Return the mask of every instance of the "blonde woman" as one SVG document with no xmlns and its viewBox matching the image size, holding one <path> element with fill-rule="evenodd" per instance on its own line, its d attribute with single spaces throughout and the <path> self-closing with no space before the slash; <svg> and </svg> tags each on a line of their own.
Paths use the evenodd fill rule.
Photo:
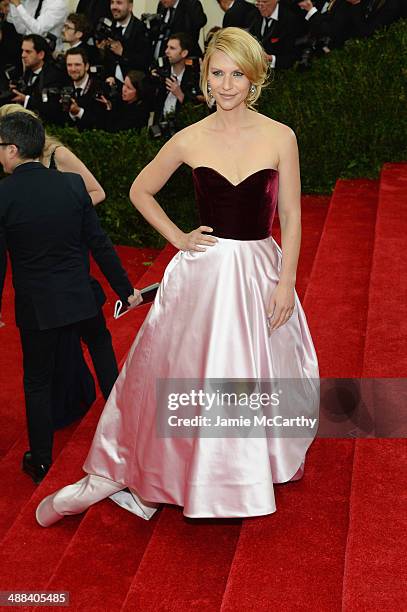
<svg viewBox="0 0 407 612">
<path fill-rule="evenodd" d="M 40 160 L 46 167 L 54 168 L 64 172 L 73 172 L 81 175 L 85 183 L 88 192 L 95 206 L 105 200 L 105 192 L 99 183 L 84 163 L 57 139 L 47 134 L 43 154 Z M 24 112 L 36 116 L 31 110 L 25 109 L 20 104 L 8 104 L 0 107 L 0 117 L 15 112 Z"/>
<path fill-rule="evenodd" d="M 132 202 L 150 224 L 179 250 L 166 269 L 157 297 L 134 343 L 100 419 L 84 468 L 88 476 L 44 499 L 37 509 L 37 522 L 46 527 L 66 515 L 82 512 L 90 505 L 107 496 L 126 509 L 148 520 L 161 502 L 180 505 L 187 517 L 249 517 L 268 514 L 276 511 L 273 484 L 302 478 L 306 452 L 314 437 L 319 404 L 313 392 L 318 376 L 317 359 L 305 317 L 295 292 L 296 269 L 300 245 L 300 175 L 296 138 L 290 128 L 255 111 L 254 105 L 266 83 L 268 66 L 260 44 L 244 30 L 230 27 L 218 31 L 212 37 L 202 64 L 201 87 L 207 101 L 216 100 L 216 112 L 174 135 L 135 179 L 130 194 Z M 183 162 L 191 167 L 202 226 L 186 234 L 171 221 L 154 197 Z M 314 429 L 291 429 L 273 438 L 273 427 L 257 426 L 255 416 L 277 419 L 275 423 L 303 416 L 314 423 Z M 271 237 L 272 220 L 277 206 L 281 225 L 282 251 Z M 269 401 L 260 413 L 255 413 L 252 391 L 264 388 Z M 250 390 L 250 404 L 240 404 L 241 392 Z M 276 392 L 272 394 L 268 379 L 277 380 Z"/>
</svg>

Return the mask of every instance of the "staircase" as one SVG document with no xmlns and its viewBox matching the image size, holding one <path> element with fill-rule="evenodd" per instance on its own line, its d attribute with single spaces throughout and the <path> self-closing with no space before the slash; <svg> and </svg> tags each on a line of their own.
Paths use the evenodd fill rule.
<svg viewBox="0 0 407 612">
<path fill-rule="evenodd" d="M 34 510 L 41 499 L 52 491 L 83 476 L 81 468 L 103 404 L 101 398 L 79 424 L 57 434 L 54 465 L 42 484 L 36 488 L 20 470 L 21 456 L 27 447 L 23 420 L 14 417 L 13 425 L 0 432 L 0 474 L 2 486 L 0 513 L 0 590 L 26 590 L 69 591 L 72 610 L 167 612 L 216 612 L 255 611 L 369 612 L 407 609 L 402 587 L 404 531 L 401 524 L 402 491 L 406 489 L 406 445 L 404 439 L 317 439 L 308 452 L 304 479 L 276 487 L 276 514 L 248 519 L 187 519 L 179 507 L 165 506 L 148 522 L 120 509 L 108 499 L 89 509 L 84 515 L 68 517 L 47 530 L 35 523 Z M 303 240 L 297 287 L 306 313 L 324 377 L 406 377 L 407 365 L 407 332 L 403 318 L 406 300 L 407 164 L 389 164 L 383 167 L 380 181 L 360 180 L 338 181 L 331 199 L 308 196 L 303 197 Z M 111 324 L 117 353 L 122 361 L 147 312 L 147 305 Z M 142 287 L 160 279 L 174 250 L 165 248 L 136 285 Z M 16 405 L 21 406 L 20 380 L 14 379 Z M 12 406 L 0 410 L 4 421 L 13 413 Z"/>
</svg>

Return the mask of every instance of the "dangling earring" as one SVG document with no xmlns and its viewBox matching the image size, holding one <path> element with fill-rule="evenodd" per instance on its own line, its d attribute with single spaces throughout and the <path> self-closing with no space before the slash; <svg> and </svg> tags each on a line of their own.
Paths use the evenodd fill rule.
<svg viewBox="0 0 407 612">
<path fill-rule="evenodd" d="M 252 84 L 250 88 L 250 94 L 253 94 L 251 95 L 255 94 L 256 90 L 256 86 Z"/>
<path fill-rule="evenodd" d="M 208 82 L 207 89 L 209 97 L 209 98 L 213 99 L 213 94 L 211 92 L 211 87 L 209 83 Z"/>
</svg>

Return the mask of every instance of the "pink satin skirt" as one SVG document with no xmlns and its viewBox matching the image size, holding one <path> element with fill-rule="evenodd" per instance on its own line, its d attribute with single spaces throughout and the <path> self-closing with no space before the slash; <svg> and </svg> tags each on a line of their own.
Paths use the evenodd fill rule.
<svg viewBox="0 0 407 612">
<path fill-rule="evenodd" d="M 279 378 L 318 378 L 317 359 L 303 310 L 297 297 L 293 315 L 285 325 L 270 333 L 267 324 L 267 307 L 270 296 L 278 281 L 282 252 L 270 236 L 257 242 L 222 239 L 204 252 L 178 252 L 168 265 L 154 303 L 135 340 L 99 421 L 84 467 L 86 472 L 109 480 L 115 486 L 129 487 L 135 497 L 152 507 L 162 502 L 182 506 L 187 517 L 242 517 L 264 515 L 275 511 L 273 483 L 283 483 L 297 477 L 313 438 L 237 438 L 158 437 L 156 433 L 156 380 L 172 378 L 192 379 Z M 310 410 L 317 419 L 318 405 Z"/>
</svg>

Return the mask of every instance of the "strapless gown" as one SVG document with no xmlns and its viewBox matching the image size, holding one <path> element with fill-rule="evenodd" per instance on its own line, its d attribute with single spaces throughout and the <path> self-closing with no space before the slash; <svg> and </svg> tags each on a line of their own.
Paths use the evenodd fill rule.
<svg viewBox="0 0 407 612">
<path fill-rule="evenodd" d="M 267 308 L 271 293 L 278 283 L 282 252 L 270 234 L 277 203 L 279 175 L 275 169 L 260 169 L 235 185 L 214 169 L 202 166 L 193 170 L 194 187 L 202 225 L 209 225 L 219 241 L 204 252 L 180 251 L 173 258 L 166 269 L 155 300 L 133 344 L 99 421 L 84 467 L 89 476 L 59 491 L 55 499 L 55 510 L 67 514 L 81 511 L 99 499 L 109 496 L 118 504 L 148 520 L 160 503 L 180 505 L 187 517 L 245 517 L 269 514 L 276 510 L 272 483 L 281 483 L 301 477 L 306 452 L 313 438 L 237 437 L 159 437 L 156 432 L 156 380 L 161 379 L 318 379 L 318 367 L 316 355 L 301 305 L 296 295 L 294 313 L 286 324 L 270 333 L 267 324 Z M 316 418 L 319 407 L 316 403 L 310 410 Z"/>
</svg>

